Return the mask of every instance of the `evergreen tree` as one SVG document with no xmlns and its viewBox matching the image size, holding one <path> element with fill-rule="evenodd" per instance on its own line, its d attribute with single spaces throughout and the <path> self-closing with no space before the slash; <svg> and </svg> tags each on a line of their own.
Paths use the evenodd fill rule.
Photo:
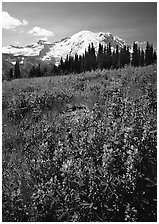
<svg viewBox="0 0 159 224">
<path fill-rule="evenodd" d="M 115 50 L 113 50 L 112 57 L 112 68 L 115 68 Z"/>
<path fill-rule="evenodd" d="M 31 78 L 36 77 L 35 66 L 33 66 L 29 73 L 29 78 Z"/>
<path fill-rule="evenodd" d="M 70 63 L 69 56 L 67 54 L 65 61 L 65 71 L 66 75 L 68 73 L 70 73 Z"/>
<path fill-rule="evenodd" d="M 74 58 L 71 56 L 69 56 L 69 63 L 68 63 L 70 68 L 69 70 L 71 74 L 72 72 L 73 74 L 75 65 Z"/>
<path fill-rule="evenodd" d="M 107 47 L 105 45 L 103 55 L 103 68 L 106 69 L 107 69 Z"/>
<path fill-rule="evenodd" d="M 37 77 L 41 77 L 42 75 L 40 63 L 39 64 L 35 69 L 35 76 Z"/>
<path fill-rule="evenodd" d="M 139 58 L 139 62 L 138 66 L 142 65 L 140 64 L 141 62 L 141 56 L 140 47 L 138 47 L 138 52 Z"/>
<path fill-rule="evenodd" d="M 129 48 L 125 46 L 123 46 L 122 50 L 121 48 L 120 57 L 120 61 L 121 67 L 124 67 L 125 65 L 130 63 L 130 57 Z"/>
<path fill-rule="evenodd" d="M 120 53 L 120 61 L 121 67 L 124 67 L 125 63 L 124 59 L 124 55 L 123 48 L 121 48 Z"/>
<path fill-rule="evenodd" d="M 155 51 L 153 54 L 153 62 L 155 63 L 157 60 L 157 55 Z"/>
<path fill-rule="evenodd" d="M 120 68 L 121 67 L 120 60 L 119 46 L 117 44 L 116 52 L 117 66 L 117 68 Z"/>
<path fill-rule="evenodd" d="M 79 59 L 79 73 L 83 72 L 82 71 L 82 56 L 80 54 Z"/>
<path fill-rule="evenodd" d="M 108 59 L 109 61 L 108 56 L 108 47 L 107 44 L 104 48 L 104 68 L 107 69 L 108 69 L 108 62 L 109 64 Z"/>
<path fill-rule="evenodd" d="M 103 63 L 104 59 L 103 61 L 104 55 L 103 50 L 103 46 L 100 42 L 99 45 L 97 57 L 97 67 L 102 70 L 103 68 Z"/>
<path fill-rule="evenodd" d="M 14 76 L 16 79 L 20 78 L 20 70 L 19 61 L 16 61 L 16 63 L 14 67 Z"/>
<path fill-rule="evenodd" d="M 148 65 L 150 64 L 150 53 L 149 46 L 149 42 L 147 40 L 147 43 L 145 53 L 145 64 Z"/>
<path fill-rule="evenodd" d="M 126 53 L 126 63 L 127 65 L 130 64 L 130 57 L 129 46 L 127 46 Z"/>
<path fill-rule="evenodd" d="M 32 66 L 32 67 L 29 72 L 29 78 L 38 77 L 42 77 L 47 75 L 47 67 L 45 66 L 43 70 L 41 68 L 40 63 L 39 65 L 35 67 L 36 66 Z M 52 71 L 53 73 L 54 68 Z"/>
<path fill-rule="evenodd" d="M 147 65 L 152 64 L 154 60 L 152 59 L 154 58 L 153 51 L 153 47 L 152 43 L 151 46 L 147 40 L 147 44 L 145 52 L 145 64 Z"/>
<path fill-rule="evenodd" d="M 53 75 L 59 75 L 59 70 L 58 65 L 57 67 L 54 63 L 53 69 L 52 73 L 53 71 Z"/>
<path fill-rule="evenodd" d="M 64 69 L 64 63 L 62 58 L 61 56 L 60 63 L 60 69 L 63 74 L 64 72 L 65 67 Z"/>
<path fill-rule="evenodd" d="M 88 53 L 85 49 L 85 54 L 84 67 L 85 72 L 86 71 L 90 71 L 90 67 L 89 58 L 89 50 Z"/>
<path fill-rule="evenodd" d="M 80 67 L 79 63 L 78 54 L 76 52 L 74 62 L 74 71 L 75 73 L 79 73 L 80 71 Z"/>
<path fill-rule="evenodd" d="M 47 71 L 48 73 L 47 68 L 45 65 L 43 72 L 43 75 L 41 76 L 47 76 Z"/>
<path fill-rule="evenodd" d="M 153 49 L 153 45 L 151 43 L 150 48 L 150 63 L 153 64 L 154 62 L 154 58 Z"/>
<path fill-rule="evenodd" d="M 80 72 L 85 72 L 84 67 L 85 58 L 84 53 L 82 57 L 80 54 L 79 60 L 80 68 Z"/>
<path fill-rule="evenodd" d="M 86 70 L 91 71 L 91 45 L 89 44 L 87 58 L 87 67 L 88 69 Z"/>
<path fill-rule="evenodd" d="M 113 67 L 112 66 L 112 53 L 111 48 L 111 44 L 110 42 L 108 48 L 109 62 L 109 68 Z"/>
<path fill-rule="evenodd" d="M 134 41 L 133 45 L 133 49 L 132 58 L 131 65 L 134 66 L 139 66 L 139 59 L 140 61 L 138 46 Z"/>
<path fill-rule="evenodd" d="M 119 51 L 119 47 L 117 44 L 116 49 L 116 51 L 113 51 L 113 68 L 119 68 L 120 66 L 120 58 Z"/>
<path fill-rule="evenodd" d="M 143 49 L 142 50 L 140 53 L 140 66 L 144 66 L 145 62 L 145 57 Z"/>
<path fill-rule="evenodd" d="M 109 43 L 106 48 L 105 57 L 105 67 L 108 69 L 110 69 L 112 65 L 112 59 L 111 48 L 111 44 Z"/>
<path fill-rule="evenodd" d="M 91 45 L 89 58 L 90 66 L 91 71 L 93 69 L 94 71 L 97 67 L 96 58 L 95 49 L 93 45 L 93 42 Z"/>
<path fill-rule="evenodd" d="M 13 71 L 12 67 L 9 71 L 9 78 L 12 79 L 14 78 Z"/>
</svg>

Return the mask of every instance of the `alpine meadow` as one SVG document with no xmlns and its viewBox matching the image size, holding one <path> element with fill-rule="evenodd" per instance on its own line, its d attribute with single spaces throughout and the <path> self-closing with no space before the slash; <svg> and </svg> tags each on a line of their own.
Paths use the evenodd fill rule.
<svg viewBox="0 0 159 224">
<path fill-rule="evenodd" d="M 99 2 L 58 2 L 4 2 L 2 16 L 3 39 L 2 56 L 2 222 L 157 222 L 157 73 L 156 24 L 157 2 L 146 3 L 130 2 L 117 3 Z M 151 25 L 146 21 L 151 19 Z"/>
</svg>

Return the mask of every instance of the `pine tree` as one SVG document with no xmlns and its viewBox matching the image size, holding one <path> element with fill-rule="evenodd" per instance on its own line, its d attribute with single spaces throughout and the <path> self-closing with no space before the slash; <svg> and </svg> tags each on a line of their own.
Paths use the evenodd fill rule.
<svg viewBox="0 0 159 224">
<path fill-rule="evenodd" d="M 41 77 L 42 75 L 40 63 L 39 64 L 35 69 L 35 77 Z"/>
<path fill-rule="evenodd" d="M 89 43 L 88 50 L 88 51 L 86 55 L 87 69 L 86 68 L 87 71 L 91 71 L 91 56 L 90 58 L 91 52 L 91 46 Z"/>
<path fill-rule="evenodd" d="M 75 73 L 79 73 L 80 71 L 80 67 L 79 63 L 78 54 L 76 52 L 75 56 L 74 65 L 74 71 Z"/>
<path fill-rule="evenodd" d="M 153 47 L 152 43 L 151 46 L 147 40 L 147 44 L 145 52 L 145 64 L 147 65 L 152 64 L 154 60 L 152 59 L 154 58 L 153 51 Z"/>
<path fill-rule="evenodd" d="M 126 53 L 126 63 L 127 65 L 130 64 L 130 57 L 129 46 L 127 46 Z"/>
<path fill-rule="evenodd" d="M 53 75 L 59 75 L 59 70 L 58 65 L 57 67 L 54 63 L 53 70 L 52 71 Z"/>
<path fill-rule="evenodd" d="M 93 43 L 91 44 L 90 53 L 89 59 L 90 65 L 90 69 L 93 70 L 91 69 L 95 70 L 97 67 L 96 58 L 95 49 L 93 45 Z"/>
<path fill-rule="evenodd" d="M 62 58 L 61 56 L 60 63 L 60 69 L 63 74 L 64 72 L 64 63 Z"/>
<path fill-rule="evenodd" d="M 20 72 L 19 61 L 16 61 L 16 63 L 14 67 L 14 76 L 16 79 L 20 78 Z"/>
<path fill-rule="evenodd" d="M 69 56 L 67 54 L 65 61 L 65 74 L 70 73 L 70 65 Z"/>
<path fill-rule="evenodd" d="M 97 57 L 97 67 L 102 70 L 103 68 L 103 59 L 104 55 L 103 50 L 103 46 L 100 42 L 99 45 Z"/>
<path fill-rule="evenodd" d="M 84 68 L 84 64 L 85 58 L 84 54 L 81 56 L 80 54 L 79 59 L 80 69 L 80 73 L 83 72 L 85 72 Z"/>
<path fill-rule="evenodd" d="M 156 52 L 154 52 L 153 57 L 153 62 L 155 63 L 157 60 L 157 56 Z"/>
<path fill-rule="evenodd" d="M 140 61 L 138 46 L 134 41 L 133 45 L 133 49 L 132 58 L 131 65 L 134 66 L 139 66 L 139 59 Z"/>
<path fill-rule="evenodd" d="M 43 75 L 41 76 L 47 76 L 48 74 L 47 75 L 48 70 L 47 72 L 47 67 L 45 66 L 43 71 Z"/>
<path fill-rule="evenodd" d="M 111 44 L 109 43 L 106 48 L 105 59 L 105 64 L 107 69 L 110 69 L 112 65 L 112 59 L 111 48 Z"/>
<path fill-rule="evenodd" d="M 89 54 L 89 50 L 88 53 L 85 49 L 85 54 L 84 67 L 85 72 L 86 71 L 90 71 L 90 65 Z"/>
<path fill-rule="evenodd" d="M 69 69 L 70 73 L 72 73 L 74 72 L 74 63 L 75 65 L 74 58 L 71 56 L 69 56 L 69 62 L 68 63 L 70 67 L 70 71 Z"/>
<path fill-rule="evenodd" d="M 120 66 L 120 58 L 119 51 L 119 47 L 117 44 L 116 49 L 116 51 L 113 51 L 113 68 L 119 68 Z"/>
<path fill-rule="evenodd" d="M 103 55 L 103 68 L 106 69 L 107 69 L 107 47 L 105 45 Z"/>
<path fill-rule="evenodd" d="M 109 58 L 108 57 L 108 46 L 107 44 L 104 48 L 104 68 L 107 69 L 108 69 Z"/>
<path fill-rule="evenodd" d="M 112 53 L 111 48 L 111 44 L 110 42 L 108 47 L 109 61 L 109 68 L 113 67 L 112 66 Z"/>
<path fill-rule="evenodd" d="M 140 47 L 138 47 L 138 52 L 139 58 L 139 62 L 138 66 L 142 65 L 140 64 L 141 62 L 141 54 Z"/>
<path fill-rule="evenodd" d="M 150 64 L 150 60 L 149 47 L 149 42 L 147 40 L 147 43 L 145 53 L 145 64 L 148 65 Z"/>
<path fill-rule="evenodd" d="M 12 67 L 9 71 L 9 78 L 12 79 L 14 78 L 13 74 L 13 70 Z"/>
<path fill-rule="evenodd" d="M 130 58 L 129 52 L 129 48 L 128 48 L 125 46 L 124 45 L 122 49 L 121 47 L 120 56 L 120 61 L 121 67 L 124 67 L 127 63 L 128 65 L 130 60 L 129 56 Z"/>
<path fill-rule="evenodd" d="M 112 57 L 112 68 L 115 68 L 115 50 L 113 50 Z"/>
<path fill-rule="evenodd" d="M 124 67 L 124 55 L 123 48 L 121 48 L 120 53 L 120 61 L 121 67 Z"/>
<path fill-rule="evenodd" d="M 116 52 L 117 66 L 117 68 L 120 68 L 121 67 L 120 60 L 119 46 L 117 44 Z"/>
<path fill-rule="evenodd" d="M 38 69 L 38 77 L 41 77 L 42 75 L 41 69 L 41 65 L 39 63 L 38 67 L 37 71 Z"/>
<path fill-rule="evenodd" d="M 150 63 L 153 64 L 154 60 L 153 49 L 153 45 L 151 43 L 150 48 Z"/>
<path fill-rule="evenodd" d="M 35 71 L 35 66 L 33 66 L 29 73 L 29 78 L 32 78 L 36 76 Z"/>
<path fill-rule="evenodd" d="M 140 66 L 144 66 L 145 62 L 145 57 L 143 49 L 142 50 L 140 54 Z"/>
</svg>

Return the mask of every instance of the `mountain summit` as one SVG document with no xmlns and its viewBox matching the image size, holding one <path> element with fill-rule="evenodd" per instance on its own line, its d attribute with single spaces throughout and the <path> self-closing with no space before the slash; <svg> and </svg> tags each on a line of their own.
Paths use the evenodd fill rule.
<svg viewBox="0 0 159 224">
<path fill-rule="evenodd" d="M 118 37 L 113 35 L 110 33 L 105 33 L 101 32 L 97 33 L 94 33 L 90 31 L 82 31 L 75 34 L 70 37 L 61 40 L 61 41 L 54 43 L 51 47 L 50 45 L 50 49 L 42 59 L 43 60 L 51 60 L 52 55 L 56 60 L 58 63 L 61 57 L 66 58 L 66 55 L 70 55 L 73 56 L 77 53 L 78 55 L 82 55 L 88 48 L 89 44 L 93 43 L 94 46 L 96 51 L 98 50 L 99 44 L 100 43 L 104 45 L 111 43 L 112 48 L 116 48 L 116 45 L 119 45 L 119 47 L 123 47 L 124 45 L 128 45 L 125 41 Z"/>
<path fill-rule="evenodd" d="M 36 43 L 23 47 L 19 47 L 11 45 L 9 46 L 5 46 L 2 48 L 2 52 L 6 54 L 11 54 L 15 56 L 39 56 L 42 61 L 48 60 L 47 61 L 53 60 L 51 59 L 54 58 L 57 64 L 59 62 L 61 57 L 66 58 L 66 55 L 70 55 L 74 56 L 77 52 L 78 55 L 82 55 L 88 48 L 89 44 L 93 43 L 94 46 L 97 52 L 99 44 L 100 43 L 106 45 L 109 43 L 111 43 L 112 48 L 115 48 L 117 44 L 120 47 L 124 47 L 122 46 L 127 45 L 126 41 L 110 33 L 106 33 L 102 32 L 95 33 L 90 31 L 81 31 L 69 37 L 65 38 L 57 42 L 55 42 L 51 44 L 43 40 L 40 40 Z"/>
<path fill-rule="evenodd" d="M 9 71 L 9 67 L 11 69 L 18 59 L 21 65 L 21 69 L 29 71 L 33 65 L 38 65 L 39 63 L 44 66 L 50 64 L 50 65 L 54 64 L 58 65 L 62 56 L 64 61 L 67 55 L 73 56 L 76 54 L 81 55 L 85 53 L 88 48 L 89 44 L 93 43 L 93 44 L 97 53 L 99 45 L 100 43 L 105 46 L 110 43 L 113 51 L 116 47 L 117 44 L 119 47 L 123 47 L 124 45 L 128 45 L 125 41 L 117 36 L 112 35 L 114 34 L 101 32 L 95 33 L 87 30 L 85 31 L 81 31 L 69 37 L 67 37 L 53 43 L 49 43 L 44 40 L 40 40 L 36 43 L 35 43 L 22 47 L 11 45 L 2 47 L 2 54 L 3 52 L 2 61 L 2 67 L 3 71 Z"/>
</svg>

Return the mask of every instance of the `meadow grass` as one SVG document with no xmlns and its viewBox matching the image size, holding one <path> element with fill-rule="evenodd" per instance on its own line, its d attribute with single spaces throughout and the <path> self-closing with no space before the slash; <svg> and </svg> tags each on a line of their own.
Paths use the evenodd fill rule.
<svg viewBox="0 0 159 224">
<path fill-rule="evenodd" d="M 157 217 L 156 204 L 157 190 L 156 186 L 157 154 L 156 140 L 157 132 L 157 70 L 156 65 L 135 68 L 129 66 L 116 70 L 99 70 L 78 74 L 72 74 L 65 76 L 59 76 L 28 79 L 20 79 L 9 81 L 4 81 L 2 86 L 3 132 L 2 158 L 3 164 L 3 221 L 156 221 Z"/>
</svg>

